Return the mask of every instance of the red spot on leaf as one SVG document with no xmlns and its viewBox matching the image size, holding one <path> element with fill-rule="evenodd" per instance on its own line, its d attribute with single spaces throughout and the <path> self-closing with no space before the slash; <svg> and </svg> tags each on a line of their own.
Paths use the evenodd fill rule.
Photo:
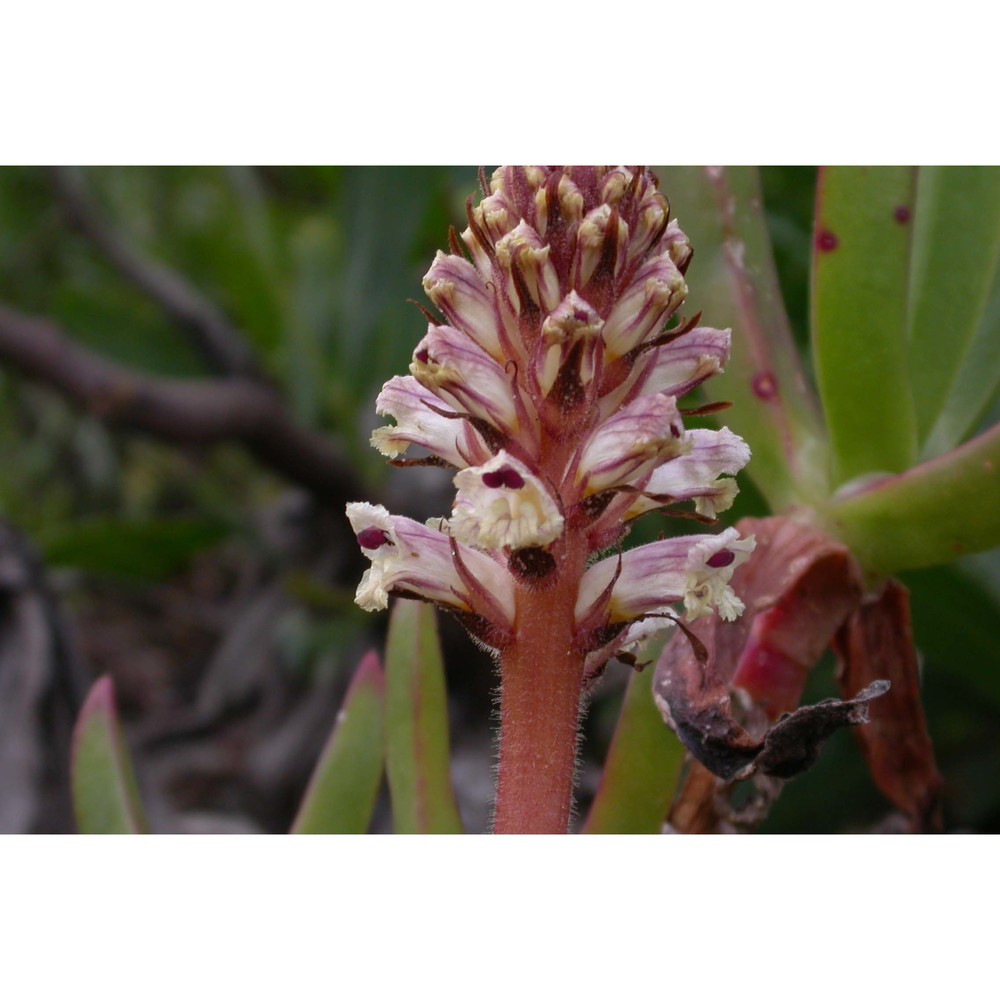
<svg viewBox="0 0 1000 1000">
<path fill-rule="evenodd" d="M 769 372 L 761 372 L 754 376 L 751 383 L 751 387 L 754 394 L 757 398 L 768 402 L 777 396 L 778 390 L 777 380 L 773 374 Z"/>
<path fill-rule="evenodd" d="M 838 239 L 834 233 L 824 229 L 819 231 L 816 237 L 816 245 L 819 250 L 823 252 L 831 252 L 836 249 L 839 243 Z"/>
<path fill-rule="evenodd" d="M 899 205 L 894 211 L 893 216 L 896 222 L 902 225 L 908 223 L 911 217 L 911 213 L 909 207 L 905 205 Z"/>
</svg>

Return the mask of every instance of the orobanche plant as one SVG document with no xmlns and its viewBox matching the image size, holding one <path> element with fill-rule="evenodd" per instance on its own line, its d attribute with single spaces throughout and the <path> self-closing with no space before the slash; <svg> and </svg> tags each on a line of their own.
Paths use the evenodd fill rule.
<svg viewBox="0 0 1000 1000">
<path fill-rule="evenodd" d="M 452 516 L 423 525 L 362 502 L 349 505 L 347 514 L 371 563 L 357 594 L 364 609 L 385 609 L 390 593 L 430 601 L 457 613 L 472 634 L 500 656 L 501 732 L 495 823 L 496 832 L 566 832 L 570 818 L 579 713 L 585 685 L 606 663 L 676 621 L 675 606 L 682 603 L 688 620 L 715 612 L 730 620 L 743 609 L 727 582 L 755 544 L 731 529 L 716 535 L 685 535 L 617 552 L 631 520 L 658 507 L 691 500 L 706 519 L 731 505 L 736 489 L 731 478 L 750 458 L 746 444 L 729 430 L 686 430 L 677 400 L 721 369 L 729 355 L 730 333 L 688 321 L 668 329 L 668 322 L 684 300 L 691 250 L 652 174 L 642 168 L 503 168 L 497 170 L 449 255 L 439 254 L 423 283 L 443 319 L 431 316 L 427 336 L 417 345 L 408 376 L 390 379 L 379 396 L 377 410 L 397 422 L 374 433 L 373 444 L 393 460 L 417 444 L 436 462 L 457 468 Z"/>
</svg>

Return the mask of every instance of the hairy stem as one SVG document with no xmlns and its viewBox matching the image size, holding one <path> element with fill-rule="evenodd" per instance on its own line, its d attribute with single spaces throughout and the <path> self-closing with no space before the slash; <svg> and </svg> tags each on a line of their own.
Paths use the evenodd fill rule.
<svg viewBox="0 0 1000 1000">
<path fill-rule="evenodd" d="M 518 589 L 516 637 L 501 659 L 501 732 L 499 772 L 494 833 L 567 833 L 571 812 L 580 706 L 584 672 L 584 655 L 573 648 L 574 614 L 579 581 L 585 564 L 585 553 L 569 544 L 555 582 L 544 590 Z"/>
</svg>

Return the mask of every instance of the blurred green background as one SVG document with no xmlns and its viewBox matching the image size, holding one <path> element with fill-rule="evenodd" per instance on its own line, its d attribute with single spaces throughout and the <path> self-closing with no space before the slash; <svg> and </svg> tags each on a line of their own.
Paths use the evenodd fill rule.
<svg viewBox="0 0 1000 1000">
<path fill-rule="evenodd" d="M 6 822 L 10 830 L 68 830 L 60 763 L 66 719 L 79 689 L 106 671 L 114 676 L 154 828 L 276 830 L 286 827 L 352 670 L 365 649 L 381 641 L 385 616 L 368 616 L 352 605 L 359 562 L 343 547 L 342 512 L 328 511 L 232 444 L 193 450 L 112 428 L 14 372 L 0 354 L 0 517 L 36 550 L 74 648 L 69 679 L 60 687 L 55 663 L 31 705 L 33 733 L 0 735 L 32 748 L 26 780 L 12 751 L 0 760 L 2 794 L 27 797 Z M 403 372 L 426 323 L 410 300 L 422 301 L 421 279 L 451 225 L 464 229 L 464 202 L 477 188 L 475 167 L 241 168 L 94 168 L 82 176 L 104 220 L 144 252 L 179 273 L 224 311 L 252 348 L 298 422 L 338 438 L 362 480 L 394 510 L 423 517 L 446 512 L 448 477 L 437 470 L 392 471 L 368 445 L 376 393 L 388 377 Z M 213 377 L 190 338 L 74 228 L 50 175 L 36 168 L 0 168 L 0 303 L 54 321 L 82 346 L 151 375 Z M 948 830 L 1000 830 L 1000 563 L 997 552 L 908 576 L 930 731 L 946 782 L 945 813 Z M 851 831 L 870 828 L 889 812 L 870 779 L 849 731 L 833 737 L 814 770 L 789 784 L 762 829 L 773 832 Z M 485 828 L 491 787 L 492 666 L 456 629 L 445 628 L 456 783 L 467 828 Z M 763 169 L 767 216 L 789 316 L 802 350 L 806 353 L 814 168 Z M 581 807 L 593 791 L 623 690 L 626 668 L 612 666 L 589 711 L 580 791 Z M 767 510 L 744 477 L 742 495 L 723 523 Z M 808 699 L 836 694 L 830 661 L 813 672 Z M 738 433 L 741 419 L 734 408 L 726 421 Z M 688 281 L 698 282 L 697 246 Z M 385 828 L 384 802 L 374 828 Z M 669 197 L 669 167 L 660 177 Z M 683 227 L 684 205 L 672 202 Z"/>
</svg>

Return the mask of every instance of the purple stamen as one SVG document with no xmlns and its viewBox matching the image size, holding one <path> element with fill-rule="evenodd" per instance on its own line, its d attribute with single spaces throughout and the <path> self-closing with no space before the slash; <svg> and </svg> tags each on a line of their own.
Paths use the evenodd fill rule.
<svg viewBox="0 0 1000 1000">
<path fill-rule="evenodd" d="M 392 544 L 386 532 L 376 527 L 370 527 L 364 529 L 358 533 L 357 538 L 359 544 L 363 549 L 370 550 L 375 550 L 386 544 Z"/>
<path fill-rule="evenodd" d="M 735 553 L 728 550 L 721 550 L 711 556 L 706 562 L 707 566 L 714 568 L 722 568 L 731 564 L 735 559 Z"/>
</svg>

